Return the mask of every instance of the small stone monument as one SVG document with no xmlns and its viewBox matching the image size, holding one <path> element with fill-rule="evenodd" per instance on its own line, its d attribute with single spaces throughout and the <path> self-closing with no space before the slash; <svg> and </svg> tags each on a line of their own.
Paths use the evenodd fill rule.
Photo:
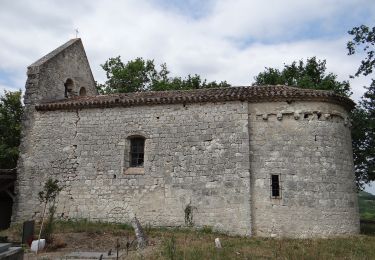
<svg viewBox="0 0 375 260">
<path fill-rule="evenodd" d="M 33 220 L 31 221 L 25 221 L 23 224 L 22 240 L 22 244 L 28 244 L 30 247 L 33 240 L 34 236 L 34 231 L 35 221 Z"/>
<path fill-rule="evenodd" d="M 139 248 L 141 249 L 145 248 L 148 244 L 148 239 L 140 223 L 136 217 L 134 217 L 132 221 L 132 226 L 134 229 L 138 244 L 137 246 L 138 250 Z"/>
<path fill-rule="evenodd" d="M 221 243 L 219 238 L 215 238 L 215 247 L 218 249 L 222 248 Z"/>
</svg>

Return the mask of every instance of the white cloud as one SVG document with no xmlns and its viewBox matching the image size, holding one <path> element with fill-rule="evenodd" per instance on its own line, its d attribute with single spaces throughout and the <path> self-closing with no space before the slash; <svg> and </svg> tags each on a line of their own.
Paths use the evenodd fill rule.
<svg viewBox="0 0 375 260">
<path fill-rule="evenodd" d="M 371 182 L 370 184 L 365 185 L 365 191 L 370 193 L 374 195 L 375 195 L 375 182 Z"/>
<path fill-rule="evenodd" d="M 223 36 L 237 39 L 250 36 L 254 38 L 263 40 L 268 39 L 275 39 L 275 37 L 280 37 L 285 38 L 286 35 L 291 35 L 305 28 L 306 24 L 313 22 L 315 26 L 319 26 L 318 22 L 323 23 L 324 29 L 333 29 L 337 30 L 339 28 L 330 28 L 329 26 L 335 20 L 339 19 L 338 15 L 347 14 L 350 16 L 354 16 L 366 6 L 370 6 L 370 2 L 365 0 L 352 1 L 340 0 L 332 0 L 328 1 L 324 0 L 304 1 L 294 0 L 280 1 L 276 0 L 266 1 L 249 1 L 245 0 L 229 1 L 223 0 L 217 2 L 211 16 L 203 22 L 208 24 L 207 28 L 209 32 L 214 32 Z M 342 19 L 350 19 L 353 17 L 342 17 Z"/>
<path fill-rule="evenodd" d="M 10 72 L 14 78 L 5 84 L 15 87 L 23 86 L 26 79 L 26 67 L 34 61 L 74 36 L 74 29 L 78 28 L 87 52 L 94 75 L 98 81 L 105 81 L 105 75 L 99 65 L 110 57 L 121 55 L 124 61 L 139 57 L 155 59 L 157 65 L 165 61 L 174 75 L 184 76 L 196 73 L 211 80 L 226 80 L 233 85 L 248 85 L 253 81 L 253 77 L 266 67 L 281 67 L 286 63 L 313 56 L 327 60 L 328 70 L 338 74 L 340 80 L 344 80 L 354 72 L 359 62 L 359 58 L 346 56 L 345 44 L 347 40 L 346 31 L 360 22 L 367 23 L 369 18 L 364 17 L 362 12 L 369 12 L 375 16 L 375 3 L 369 0 L 349 1 L 334 0 L 329 2 L 321 0 L 311 1 L 247 1 L 243 0 L 231 1 L 223 0 L 211 1 L 202 7 L 207 13 L 200 12 L 198 18 L 188 12 L 188 8 L 166 8 L 168 2 L 160 4 L 161 0 L 135 1 L 46 1 L 30 1 L 3 1 L 0 10 L 0 61 L 0 72 Z M 362 86 L 367 79 L 357 79 L 351 82 L 357 100 L 363 92 Z M 337 32 L 328 37 L 321 37 L 311 30 Z M 199 11 L 199 1 L 190 1 L 188 7 Z M 344 29 L 335 27 L 342 20 L 351 26 Z"/>
<path fill-rule="evenodd" d="M 10 86 L 4 85 L 0 83 L 0 96 L 2 96 L 5 90 L 6 91 L 16 91 L 20 89 L 15 88 Z"/>
</svg>

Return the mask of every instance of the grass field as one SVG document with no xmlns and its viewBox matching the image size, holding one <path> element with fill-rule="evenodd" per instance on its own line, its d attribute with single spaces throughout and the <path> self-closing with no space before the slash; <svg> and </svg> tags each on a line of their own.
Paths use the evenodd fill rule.
<svg viewBox="0 0 375 260">
<path fill-rule="evenodd" d="M 359 194 L 358 199 L 359 197 L 359 208 L 361 219 L 362 220 L 370 220 L 375 221 L 375 195 L 362 191 Z"/>
</svg>

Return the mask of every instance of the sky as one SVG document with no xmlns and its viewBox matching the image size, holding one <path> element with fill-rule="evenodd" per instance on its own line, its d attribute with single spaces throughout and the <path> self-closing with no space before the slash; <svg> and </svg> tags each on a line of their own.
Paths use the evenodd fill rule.
<svg viewBox="0 0 375 260">
<path fill-rule="evenodd" d="M 353 91 L 352 98 L 357 102 L 364 92 L 363 86 L 368 85 L 371 76 L 349 79 L 349 75 L 354 74 L 363 55 L 347 56 L 346 43 L 350 38 L 347 31 L 356 26 L 363 24 L 373 27 L 375 23 L 375 0 L 369 0 L 201 0 L 131 0 L 123 1 L 101 0 L 60 1 L 46 0 L 0 0 L 0 94 L 5 90 L 24 90 L 27 66 L 72 38 L 76 38 L 75 28 L 79 31 L 78 37 L 82 39 L 95 79 L 99 82 L 106 81 L 105 74 L 100 66 L 109 58 L 119 56 L 125 61 L 140 57 L 154 60 L 157 65 L 165 62 L 171 72 L 171 76 L 186 76 L 190 74 L 198 74 L 210 81 L 220 81 L 224 80 L 233 85 L 250 85 L 258 73 L 264 71 L 265 67 L 281 68 L 295 60 L 306 59 L 314 56 L 327 62 L 327 71 L 337 74 L 339 80 L 349 80 Z M 375 193 L 375 185 L 367 190 Z"/>
</svg>

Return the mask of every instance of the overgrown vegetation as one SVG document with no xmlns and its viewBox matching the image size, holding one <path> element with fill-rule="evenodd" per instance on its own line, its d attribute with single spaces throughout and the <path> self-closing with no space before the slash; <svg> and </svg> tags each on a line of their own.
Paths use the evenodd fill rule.
<svg viewBox="0 0 375 260">
<path fill-rule="evenodd" d="M 193 218 L 194 214 L 193 211 L 196 210 L 196 206 L 195 208 L 191 203 L 190 201 L 189 204 L 187 204 L 184 210 L 184 214 L 185 224 L 188 226 L 192 226 L 194 225 Z"/>
</svg>

